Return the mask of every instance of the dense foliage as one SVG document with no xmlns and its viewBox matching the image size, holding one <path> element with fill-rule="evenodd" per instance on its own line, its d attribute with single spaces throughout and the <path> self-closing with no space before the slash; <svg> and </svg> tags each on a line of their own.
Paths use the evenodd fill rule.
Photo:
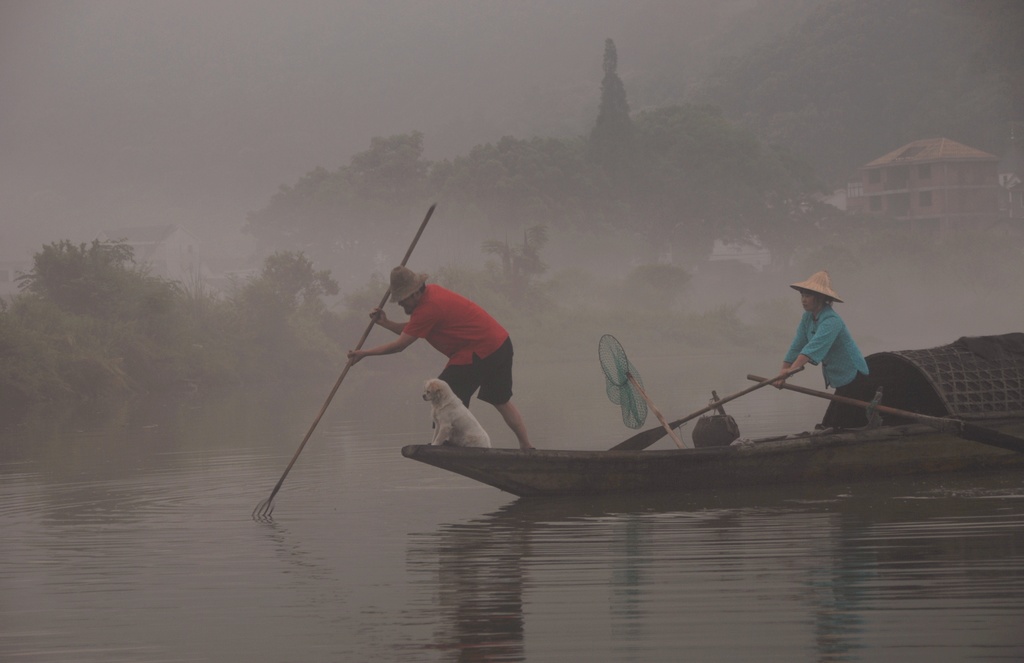
<svg viewBox="0 0 1024 663">
<path fill-rule="evenodd" d="M 132 248 L 121 242 L 82 244 L 61 241 L 47 245 L 34 256 L 33 269 L 21 278 L 22 293 L 0 311 L 0 396 L 7 407 L 31 401 L 76 398 L 93 399 L 159 389 L 194 389 L 204 385 L 305 374 L 336 364 L 343 350 L 337 342 L 340 332 L 338 316 L 327 309 L 322 297 L 338 294 L 338 286 L 326 271 L 317 271 L 302 253 L 278 252 L 267 259 L 262 272 L 223 297 L 184 289 L 177 283 L 155 278 L 132 262 Z"/>
<path fill-rule="evenodd" d="M 633 114 L 619 70 L 620 54 L 610 38 L 605 43 L 596 119 L 588 131 L 572 138 L 507 137 L 473 148 L 467 155 L 436 162 L 424 160 L 424 137 L 418 132 L 370 140 L 370 148 L 333 172 L 320 167 L 281 191 L 248 218 L 247 230 L 259 239 L 265 250 L 303 250 L 333 269 L 359 264 L 355 273 L 365 273 L 371 235 L 377 244 L 401 245 L 399 238 L 370 234 L 387 228 L 384 220 L 410 217 L 435 199 L 443 202 L 446 218 L 498 237 L 540 224 L 561 231 L 642 236 L 650 252 L 629 256 L 632 261 L 670 260 L 688 269 L 707 256 L 714 240 L 752 239 L 767 247 L 780 265 L 790 262 L 793 246 L 836 216 L 817 202 L 818 195 L 844 185 L 859 165 L 913 139 L 943 136 L 1000 154 L 1005 145 L 1009 122 L 1019 119 L 1024 103 L 1024 41 L 1017 26 L 1024 23 L 1024 3 L 1012 0 L 965 3 L 958 0 L 834 0 L 822 3 L 793 0 L 781 8 L 774 3 L 753 4 L 749 23 L 728 36 L 751 43 L 750 51 L 727 58 L 703 84 L 668 98 L 689 98 L 696 103 L 652 106 Z M 779 14 L 804 17 L 798 27 L 779 36 Z M 658 94 L 644 85 L 644 100 Z"/>
<path fill-rule="evenodd" d="M 716 108 L 704 106 L 678 106 L 642 112 L 615 141 L 602 131 L 587 139 L 503 138 L 496 143 L 478 146 L 465 156 L 434 163 L 422 159 L 422 135 L 415 133 L 374 141 L 369 151 L 355 156 L 349 165 L 332 172 L 319 168 L 274 195 L 266 207 L 250 214 L 246 229 L 258 239 L 264 251 L 301 250 L 332 269 L 360 265 L 356 273 L 368 273 L 376 267 L 370 263 L 376 246 L 401 246 L 405 240 L 391 232 L 386 220 L 411 217 L 428 204 L 424 191 L 444 201 L 446 217 L 453 226 L 464 221 L 492 236 L 517 235 L 527 228 L 543 225 L 553 231 L 643 238 L 647 250 L 629 259 L 691 261 L 707 258 L 714 239 L 748 239 L 785 244 L 778 236 L 812 223 L 813 197 L 824 189 L 809 167 L 796 158 L 759 142 L 751 132 L 727 121 Z M 392 173 L 401 172 L 401 187 L 419 196 L 394 197 L 388 187 L 366 186 L 366 164 L 396 161 Z"/>
<path fill-rule="evenodd" d="M 1024 37 L 1019 27 L 1024 24 L 1024 4 L 1016 0 L 986 0 L 977 3 L 954 0 L 837 0 L 817 3 L 803 23 L 779 39 L 725 61 L 705 83 L 699 97 L 721 106 L 730 117 L 752 128 L 764 140 L 782 145 L 805 157 L 838 186 L 862 164 L 901 145 L 923 138 L 946 137 L 1001 155 L 1008 138 L 1008 123 L 1024 119 Z"/>
</svg>

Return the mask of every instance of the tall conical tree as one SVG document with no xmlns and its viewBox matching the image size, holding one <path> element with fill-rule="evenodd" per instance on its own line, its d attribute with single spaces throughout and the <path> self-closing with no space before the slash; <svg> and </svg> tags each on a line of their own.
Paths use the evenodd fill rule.
<svg viewBox="0 0 1024 663">
<path fill-rule="evenodd" d="M 604 74 L 601 86 L 601 98 L 598 116 L 590 137 L 590 147 L 595 158 L 610 174 L 621 173 L 628 169 L 633 148 L 634 133 L 624 86 L 617 73 L 617 51 L 613 40 L 609 38 L 605 41 L 603 66 Z"/>
</svg>

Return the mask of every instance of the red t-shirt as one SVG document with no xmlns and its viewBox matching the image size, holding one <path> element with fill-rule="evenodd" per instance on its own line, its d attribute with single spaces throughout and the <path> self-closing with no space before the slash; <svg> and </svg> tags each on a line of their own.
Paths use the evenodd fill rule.
<svg viewBox="0 0 1024 663">
<path fill-rule="evenodd" d="M 499 348 L 509 336 L 508 332 L 481 307 L 465 297 L 435 284 L 428 284 L 419 303 L 413 311 L 403 333 L 427 340 L 432 346 L 449 358 L 448 365 L 463 365 L 472 363 L 473 355 L 483 358 L 488 356 Z"/>
</svg>

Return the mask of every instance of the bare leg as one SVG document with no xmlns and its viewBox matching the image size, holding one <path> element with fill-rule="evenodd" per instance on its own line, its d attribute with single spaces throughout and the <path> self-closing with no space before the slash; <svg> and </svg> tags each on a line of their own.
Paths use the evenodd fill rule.
<svg viewBox="0 0 1024 663">
<path fill-rule="evenodd" d="M 527 450 L 534 448 L 529 440 L 525 423 L 518 409 L 511 400 L 501 405 L 495 405 L 495 407 L 502 416 L 505 422 L 515 434 L 519 443 L 520 449 Z"/>
</svg>

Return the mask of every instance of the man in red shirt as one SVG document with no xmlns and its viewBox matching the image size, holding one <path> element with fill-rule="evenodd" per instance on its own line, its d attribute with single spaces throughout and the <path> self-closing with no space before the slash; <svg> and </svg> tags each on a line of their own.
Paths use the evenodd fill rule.
<svg viewBox="0 0 1024 663">
<path fill-rule="evenodd" d="M 420 337 L 450 359 L 438 377 L 448 383 L 466 406 L 479 387 L 478 399 L 493 404 L 516 436 L 521 450 L 533 449 L 522 416 L 512 401 L 512 371 L 513 349 L 509 333 L 482 308 L 465 297 L 435 284 L 426 285 L 427 275 L 416 273 L 401 265 L 391 271 L 391 301 L 397 302 L 410 317 L 408 322 L 390 321 L 382 309 L 376 307 L 370 315 L 374 322 L 398 335 L 398 339 L 370 349 L 350 350 L 347 356 L 353 365 L 364 357 L 400 353 Z"/>
</svg>

